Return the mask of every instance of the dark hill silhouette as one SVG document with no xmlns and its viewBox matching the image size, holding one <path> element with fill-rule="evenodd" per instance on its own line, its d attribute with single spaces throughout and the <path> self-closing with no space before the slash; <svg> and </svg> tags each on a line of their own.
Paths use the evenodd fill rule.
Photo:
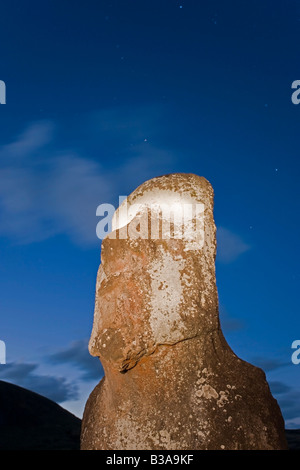
<svg viewBox="0 0 300 470">
<path fill-rule="evenodd" d="M 0 450 L 79 450 L 81 422 L 81 420 L 54 402 L 36 393 L 4 381 L 0 381 Z"/>
</svg>

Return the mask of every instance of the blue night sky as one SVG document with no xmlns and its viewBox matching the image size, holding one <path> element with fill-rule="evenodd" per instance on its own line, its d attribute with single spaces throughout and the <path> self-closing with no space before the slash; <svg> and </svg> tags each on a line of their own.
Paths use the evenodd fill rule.
<svg viewBox="0 0 300 470">
<path fill-rule="evenodd" d="M 117 205 L 119 195 L 127 195 L 146 179 L 166 173 L 191 172 L 207 178 L 215 190 L 215 219 L 218 230 L 218 249 L 216 267 L 221 322 L 226 339 L 237 355 L 265 370 L 273 394 L 280 404 L 288 428 L 300 427 L 300 367 L 291 363 L 292 341 L 300 339 L 299 298 L 300 165 L 299 160 L 300 107 L 292 103 L 292 82 L 300 78 L 300 0 L 273 0 L 217 1 L 181 0 L 40 1 L 2 0 L 0 20 L 0 79 L 6 82 L 6 105 L 0 105 L 0 306 L 1 318 L 0 339 L 6 342 L 7 363 L 0 366 L 0 378 L 48 396 L 75 414 L 81 416 L 86 399 L 103 374 L 99 360 L 88 355 L 87 344 L 92 329 L 96 275 L 100 259 L 101 242 L 96 235 L 96 208 L 101 202 Z"/>
</svg>

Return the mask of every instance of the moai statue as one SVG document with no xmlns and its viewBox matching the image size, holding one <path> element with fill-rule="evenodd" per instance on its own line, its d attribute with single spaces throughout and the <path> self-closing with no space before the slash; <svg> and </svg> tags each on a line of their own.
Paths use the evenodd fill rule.
<svg viewBox="0 0 300 470">
<path fill-rule="evenodd" d="M 101 262 L 97 278 L 94 324 L 89 346 L 90 354 L 100 358 L 105 374 L 88 399 L 83 416 L 81 442 L 81 449 L 125 450 L 286 449 L 284 423 L 279 406 L 271 394 L 263 371 L 237 357 L 227 343 L 220 328 L 217 291 L 215 275 L 216 231 L 213 214 L 213 189 L 206 179 L 193 174 L 178 173 L 157 177 L 143 183 L 125 200 L 114 214 L 112 232 L 102 241 Z"/>
</svg>

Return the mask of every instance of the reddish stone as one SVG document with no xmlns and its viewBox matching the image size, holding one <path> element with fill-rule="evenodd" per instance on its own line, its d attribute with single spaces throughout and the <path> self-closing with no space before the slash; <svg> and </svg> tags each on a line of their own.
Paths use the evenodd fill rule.
<svg viewBox="0 0 300 470">
<path fill-rule="evenodd" d="M 271 394 L 263 371 L 237 357 L 226 342 L 220 327 L 218 308 L 218 297 L 215 279 L 216 232 L 213 215 L 213 191 L 206 179 L 190 174 L 174 174 L 155 178 L 143 184 L 128 197 L 127 203 L 129 208 L 137 203 L 141 204 L 140 210 L 122 224 L 115 222 L 115 230 L 103 240 L 100 266 L 97 281 L 94 323 L 89 348 L 91 354 L 100 358 L 106 375 L 91 394 L 86 405 L 82 426 L 81 449 L 132 450 L 264 449 L 286 449 L 284 423 L 279 406 Z M 192 239 L 120 239 L 131 223 L 137 224 L 137 218 L 145 221 L 144 212 L 149 216 L 149 203 L 173 200 L 203 204 L 204 239 L 198 238 L 194 244 Z"/>
</svg>

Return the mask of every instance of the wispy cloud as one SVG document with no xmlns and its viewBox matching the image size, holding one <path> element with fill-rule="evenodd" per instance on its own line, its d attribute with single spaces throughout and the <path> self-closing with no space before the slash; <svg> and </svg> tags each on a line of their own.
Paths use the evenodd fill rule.
<svg viewBox="0 0 300 470">
<path fill-rule="evenodd" d="M 99 164 L 72 153 L 60 152 L 51 153 L 47 146 L 53 137 L 52 131 L 54 126 L 50 123 L 34 123 L 14 142 L 0 148 L 0 234 L 12 238 L 18 242 L 25 243 L 41 240 L 60 233 L 66 233 L 75 241 L 85 242 L 89 243 L 95 241 L 95 213 L 98 201 L 109 198 L 110 185 Z"/>
<path fill-rule="evenodd" d="M 42 395 L 58 403 L 61 403 L 73 399 L 78 399 L 78 389 L 76 384 L 68 382 L 65 377 L 61 377 L 50 375 L 41 375 L 37 373 L 38 364 L 30 363 L 9 363 L 0 369 L 0 378 L 7 381 L 23 387 Z"/>
<path fill-rule="evenodd" d="M 292 362 L 284 361 L 274 358 L 269 358 L 257 356 L 253 357 L 251 362 L 258 367 L 262 368 L 265 372 L 268 372 L 273 371 L 286 366 L 290 366 Z"/>
<path fill-rule="evenodd" d="M 88 339 L 81 339 L 73 342 L 65 348 L 57 351 L 42 358 L 40 364 L 31 362 L 11 362 L 0 368 L 0 379 L 5 380 L 33 391 L 42 395 L 58 403 L 80 399 L 79 392 L 79 386 L 81 382 L 100 381 L 104 374 L 102 366 L 98 358 L 93 357 L 89 354 L 88 347 Z M 69 380 L 60 374 L 55 374 L 55 366 L 63 366 L 64 364 L 80 371 L 75 380 L 73 378 Z M 49 365 L 54 366 L 54 369 L 51 374 L 46 375 L 39 372 L 39 367 Z"/>
<path fill-rule="evenodd" d="M 90 127 L 87 136 L 96 142 L 95 146 L 100 149 L 100 157 L 95 158 L 85 154 L 85 150 L 62 147 L 57 140 L 58 129 L 53 121 L 44 121 L 31 123 L 11 142 L 0 146 L 0 236 L 6 236 L 19 243 L 29 243 L 42 240 L 60 234 L 67 234 L 76 244 L 98 244 L 96 233 L 97 218 L 96 209 L 100 203 L 117 203 L 118 195 L 126 195 L 147 179 L 177 170 L 177 157 L 175 149 L 165 148 L 160 139 L 160 129 L 166 116 L 161 109 L 154 106 L 143 106 L 139 108 L 131 109 L 127 107 L 103 110 L 91 115 L 86 126 Z M 217 260 L 222 263 L 232 262 L 251 248 L 238 235 L 223 227 L 219 227 L 217 231 Z"/>
<path fill-rule="evenodd" d="M 23 159 L 28 156 L 30 156 L 40 149 L 46 145 L 52 140 L 54 131 L 54 124 L 50 121 L 39 121 L 31 124 L 18 135 L 15 141 L 11 142 L 2 146 L 0 152 L 0 159 L 2 163 L 5 159 L 8 164 L 10 160 Z"/>
<path fill-rule="evenodd" d="M 77 368 L 82 371 L 80 379 L 85 381 L 96 380 L 100 380 L 104 373 L 102 366 L 98 358 L 93 357 L 89 354 L 88 347 L 88 340 L 85 339 L 72 342 L 68 347 L 57 352 L 49 356 L 48 359 L 52 364 L 69 364 Z"/>
<path fill-rule="evenodd" d="M 97 243 L 96 232 L 96 207 L 102 203 L 111 203 L 121 195 L 127 194 L 143 181 L 166 171 L 173 160 L 175 155 L 142 136 L 149 134 L 150 124 L 149 117 L 143 120 L 139 114 L 132 112 L 131 123 L 126 121 L 127 116 L 115 110 L 93 117 L 97 124 L 97 137 L 99 146 L 105 139 L 112 147 L 117 141 L 120 148 L 122 137 L 126 143 L 123 148 L 124 153 L 118 164 L 111 165 L 110 155 L 96 160 L 75 150 L 66 150 L 58 146 L 55 140 L 55 123 L 47 121 L 31 123 L 13 142 L 0 146 L 0 236 L 6 236 L 20 243 L 28 243 L 45 239 L 58 234 L 67 234 L 75 243 Z M 156 127 L 153 122 L 152 133 Z M 149 126 L 142 127 L 148 121 Z M 143 111 L 147 115 L 147 108 Z"/>
<path fill-rule="evenodd" d="M 240 256 L 249 250 L 250 250 L 251 246 L 242 240 L 240 236 L 235 233 L 224 227 L 217 227 L 217 255 L 216 259 L 220 262 L 225 264 L 230 263 L 236 260 Z"/>
<path fill-rule="evenodd" d="M 300 427 L 300 411 L 299 394 L 299 390 L 295 389 L 290 390 L 286 393 L 281 393 L 276 396 L 274 391 L 274 394 L 278 402 L 282 412 L 284 418 L 287 423 L 295 421 L 299 422 L 298 423 L 298 427 Z"/>
<path fill-rule="evenodd" d="M 291 391 L 291 387 L 280 381 L 269 381 L 269 385 L 271 390 L 274 395 L 278 395 L 289 392 Z"/>
</svg>

